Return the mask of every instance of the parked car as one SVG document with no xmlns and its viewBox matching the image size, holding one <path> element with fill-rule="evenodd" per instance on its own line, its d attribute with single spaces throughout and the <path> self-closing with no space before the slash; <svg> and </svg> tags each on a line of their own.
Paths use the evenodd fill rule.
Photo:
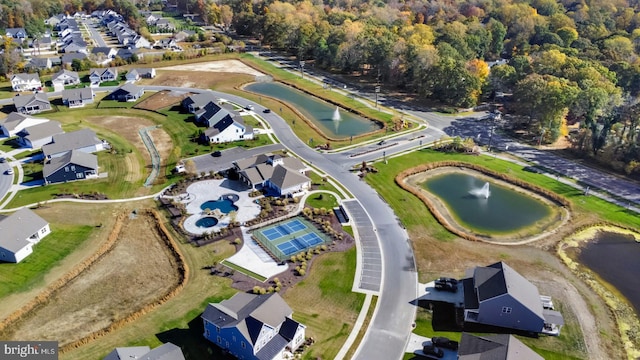
<svg viewBox="0 0 640 360">
<path fill-rule="evenodd" d="M 438 358 L 443 358 L 444 354 L 443 350 L 437 347 L 431 343 L 430 343 L 423 346 L 423 353 L 428 356 L 430 355 L 434 356 Z"/>
<path fill-rule="evenodd" d="M 6 158 L 2 157 L 1 159 L 0 157 L 0 163 L 2 163 L 6 162 Z"/>
<path fill-rule="evenodd" d="M 262 111 L 265 113 L 269 113 L 272 111 L 268 108 L 266 108 Z"/>
<path fill-rule="evenodd" d="M 452 278 L 448 278 L 442 277 L 435 280 L 435 289 L 437 290 L 441 290 L 453 292 L 457 292 L 457 288 L 458 280 Z"/>
<path fill-rule="evenodd" d="M 246 105 L 245 108 L 247 110 L 252 110 L 255 108 L 251 105 Z"/>
<path fill-rule="evenodd" d="M 215 151 L 210 154 L 214 157 L 220 157 L 222 155 L 221 151 Z"/>
<path fill-rule="evenodd" d="M 439 347 L 452 350 L 457 350 L 459 345 L 457 341 L 452 340 L 446 337 L 433 337 L 431 340 L 432 344 Z"/>
</svg>

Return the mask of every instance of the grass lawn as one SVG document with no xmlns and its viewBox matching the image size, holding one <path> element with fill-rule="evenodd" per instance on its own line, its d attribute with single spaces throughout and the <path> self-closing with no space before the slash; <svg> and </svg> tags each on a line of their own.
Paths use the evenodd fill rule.
<svg viewBox="0 0 640 360">
<path fill-rule="evenodd" d="M 340 195 L 340 191 L 333 185 L 328 181 L 325 181 L 321 176 L 314 172 L 310 172 L 308 176 L 311 179 L 314 191 L 315 190 L 321 190 L 333 192 Z"/>
<path fill-rule="evenodd" d="M 43 163 L 27 163 L 22 165 L 24 175 L 23 182 L 27 182 L 37 180 L 43 180 Z"/>
<path fill-rule="evenodd" d="M 343 253 L 326 253 L 316 258 L 313 262 L 307 277 L 295 286 L 284 293 L 283 297 L 293 310 L 293 318 L 307 326 L 306 337 L 312 337 L 317 341 L 303 355 L 304 359 L 333 359 L 351 331 L 364 300 L 364 294 L 353 293 L 351 289 L 353 284 L 356 262 L 356 249 L 354 247 Z"/>
<path fill-rule="evenodd" d="M 33 247 L 33 253 L 17 264 L 5 263 L 0 263 L 0 299 L 10 294 L 20 292 L 26 291 L 36 286 L 40 286 L 46 274 L 64 258 L 79 247 L 83 241 L 88 238 L 94 227 L 87 225 L 61 225 L 52 223 L 50 226 L 52 232 Z"/>
<path fill-rule="evenodd" d="M 319 208 L 317 209 L 323 208 L 329 210 L 333 209 L 333 208 L 338 206 L 337 198 L 331 194 L 323 193 L 317 193 L 309 195 L 306 200 L 306 204 L 314 208 Z"/>
<path fill-rule="evenodd" d="M 17 139 L 19 138 L 15 137 L 12 137 L 4 140 L 0 142 L 0 150 L 4 152 L 8 152 L 12 151 L 21 147 L 18 143 Z"/>
</svg>

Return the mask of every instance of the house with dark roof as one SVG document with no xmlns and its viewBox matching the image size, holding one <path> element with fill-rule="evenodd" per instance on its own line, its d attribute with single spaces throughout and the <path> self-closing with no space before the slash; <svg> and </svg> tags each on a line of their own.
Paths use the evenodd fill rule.
<svg viewBox="0 0 640 360">
<path fill-rule="evenodd" d="M 564 323 L 563 317 L 559 312 L 544 308 L 542 299 L 536 286 L 503 262 L 498 262 L 485 267 L 477 267 L 467 271 L 467 277 L 462 280 L 464 291 L 464 324 L 478 324 L 531 333 L 543 333 L 551 335 L 559 335 L 560 328 Z"/>
<path fill-rule="evenodd" d="M 80 78 L 77 72 L 64 69 L 56 73 L 52 77 L 52 84 L 55 88 L 56 86 L 61 87 L 78 84 L 80 83 Z"/>
<path fill-rule="evenodd" d="M 72 181 L 89 179 L 98 177 L 98 163 L 96 155 L 77 150 L 69 150 L 61 156 L 50 159 L 44 162 L 43 171 L 43 177 L 46 184 L 66 182 Z"/>
<path fill-rule="evenodd" d="M 17 134 L 19 143 L 23 146 L 28 148 L 37 149 L 41 148 L 44 145 L 52 142 L 52 137 L 55 135 L 64 133 L 59 122 L 57 121 L 47 121 L 39 124 L 24 128 L 19 132 Z"/>
<path fill-rule="evenodd" d="M 228 114 L 215 123 L 204 131 L 201 139 L 209 143 L 223 143 L 244 140 L 252 140 L 254 137 L 253 128 L 250 126 L 245 124 L 241 116 Z"/>
<path fill-rule="evenodd" d="M 43 146 L 42 149 L 45 159 L 50 159 L 62 156 L 72 150 L 88 153 L 93 153 L 104 150 L 109 148 L 109 144 L 105 141 L 100 140 L 92 129 L 81 129 L 72 132 L 55 135 L 52 138 L 52 142 Z"/>
<path fill-rule="evenodd" d="M 22 95 L 14 96 L 13 101 L 17 112 L 24 114 L 36 114 L 45 111 L 51 110 L 51 105 L 49 101 L 46 93 L 39 93 Z"/>
<path fill-rule="evenodd" d="M 110 67 L 108 68 L 94 68 L 90 69 L 89 76 L 90 81 L 92 85 L 97 85 L 103 82 L 110 81 L 118 81 L 118 69 L 114 67 Z"/>
<path fill-rule="evenodd" d="M 12 75 L 10 79 L 13 91 L 21 92 L 24 91 L 33 91 L 42 87 L 42 84 L 38 74 L 36 73 L 21 73 Z"/>
<path fill-rule="evenodd" d="M 136 359 L 143 360 L 185 360 L 185 358 L 180 347 L 172 343 L 168 342 L 158 347 L 151 349 L 147 346 L 123 347 L 115 349 L 104 358 L 104 360 L 132 360 Z"/>
<path fill-rule="evenodd" d="M 459 342 L 458 355 L 458 360 L 543 360 L 544 358 L 532 350 L 512 335 L 508 334 L 474 335 L 467 333 L 462 333 L 461 341 Z"/>
<path fill-rule="evenodd" d="M 216 102 L 217 100 L 211 91 L 205 91 L 201 93 L 194 94 L 185 98 L 180 104 L 189 112 L 195 114 L 199 110 L 200 110 L 210 102 Z"/>
<path fill-rule="evenodd" d="M 32 58 L 31 58 L 27 64 L 25 64 L 25 70 L 32 71 L 51 69 L 53 65 L 52 66 L 52 62 L 51 58 L 47 58 L 36 57 Z"/>
<path fill-rule="evenodd" d="M 121 86 L 106 96 L 106 99 L 111 100 L 128 102 L 129 101 L 137 101 L 144 93 L 144 88 L 135 85 L 130 83 Z"/>
<path fill-rule="evenodd" d="M 130 82 L 134 82 L 142 78 L 152 79 L 156 76 L 156 72 L 154 68 L 132 68 L 125 76 L 126 80 Z"/>
<path fill-rule="evenodd" d="M 277 293 L 262 295 L 257 295 L 246 293 L 237 293 L 232 297 L 219 303 L 210 303 L 205 310 L 201 317 L 204 323 L 204 337 L 232 355 L 240 359 L 253 360 L 262 360 L 285 359 L 285 356 L 290 355 L 304 342 L 306 326 L 292 319 L 292 310 Z"/>
<path fill-rule="evenodd" d="M 69 108 L 82 107 L 87 104 L 93 103 L 95 95 L 93 89 L 89 87 L 85 88 L 79 88 L 63 90 L 62 93 L 62 98 L 63 104 L 67 105 Z"/>
<path fill-rule="evenodd" d="M 164 38 L 156 41 L 153 46 L 154 48 L 165 49 L 175 49 L 179 48 L 175 39 L 171 38 Z"/>
<path fill-rule="evenodd" d="M 0 256 L 0 261 L 7 262 L 18 263 L 28 256 L 33 252 L 33 245 L 38 243 L 51 232 L 48 222 L 43 219 L 28 208 L 23 208 L 8 216 L 0 216 Z"/>
<path fill-rule="evenodd" d="M 62 55 L 61 58 L 61 62 L 63 66 L 71 66 L 73 62 L 74 59 L 77 59 L 81 61 L 85 59 L 87 59 L 87 54 L 79 52 L 77 53 L 67 53 Z"/>
<path fill-rule="evenodd" d="M 24 28 L 20 27 L 21 28 L 7 28 L 5 31 L 5 35 L 21 42 L 26 38 L 28 37 L 26 30 Z"/>
<path fill-rule="evenodd" d="M 157 29 L 170 30 L 175 30 L 175 26 L 169 19 L 163 18 L 161 18 L 157 20 L 154 25 L 155 25 Z"/>
<path fill-rule="evenodd" d="M 31 117 L 31 116 L 15 112 L 11 112 L 6 118 L 0 120 L 0 134 L 1 134 L 7 137 L 12 137 L 25 128 L 39 124 L 44 123 L 50 121 L 47 119 L 39 118 Z"/>
</svg>

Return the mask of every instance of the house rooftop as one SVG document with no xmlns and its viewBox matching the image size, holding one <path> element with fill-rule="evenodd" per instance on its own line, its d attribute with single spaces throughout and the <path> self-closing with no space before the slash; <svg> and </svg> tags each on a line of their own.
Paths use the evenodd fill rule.
<svg viewBox="0 0 640 360">
<path fill-rule="evenodd" d="M 53 143 L 44 145 L 42 149 L 45 156 L 47 156 L 85 147 L 102 143 L 98 138 L 95 132 L 90 129 L 82 129 L 77 131 L 56 135 L 53 138 Z"/>
<path fill-rule="evenodd" d="M 36 139 L 41 139 L 54 134 L 58 134 L 63 133 L 61 126 L 61 124 L 57 121 L 50 120 L 45 122 L 28 127 L 20 131 L 17 135 L 27 138 L 31 140 Z"/>
<path fill-rule="evenodd" d="M 62 168 L 70 164 L 78 165 L 86 167 L 92 169 L 97 169 L 98 167 L 97 157 L 96 155 L 75 150 L 72 150 L 59 157 L 54 158 L 45 163 L 43 170 L 43 175 L 45 178 L 48 177 Z"/>
<path fill-rule="evenodd" d="M 14 252 L 20 250 L 26 245 L 25 241 L 35 233 L 47 225 L 47 222 L 28 208 L 22 208 L 11 215 L 0 220 L 0 242 L 0 246 L 10 251 Z"/>
<path fill-rule="evenodd" d="M 458 354 L 458 360 L 543 360 L 543 358 L 525 345 L 515 337 L 509 334 L 474 335 L 463 332 L 459 345 Z"/>
</svg>

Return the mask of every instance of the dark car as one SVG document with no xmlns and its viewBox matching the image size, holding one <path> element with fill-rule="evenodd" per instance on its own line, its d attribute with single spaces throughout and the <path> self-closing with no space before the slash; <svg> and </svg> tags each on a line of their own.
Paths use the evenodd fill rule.
<svg viewBox="0 0 640 360">
<path fill-rule="evenodd" d="M 443 290 L 453 292 L 457 292 L 457 287 L 458 281 L 455 279 L 442 277 L 435 280 L 435 289 L 438 290 Z"/>
<path fill-rule="evenodd" d="M 262 111 L 265 113 L 269 113 L 272 111 L 268 108 L 266 108 Z"/>
<path fill-rule="evenodd" d="M 210 154 L 214 157 L 220 157 L 222 155 L 221 151 L 215 151 Z"/>
<path fill-rule="evenodd" d="M 428 355 L 434 356 L 438 358 L 443 358 L 444 354 L 443 350 L 430 343 L 423 346 L 423 352 L 424 354 L 430 356 Z"/>
<path fill-rule="evenodd" d="M 453 350 L 457 350 L 459 345 L 457 341 L 451 340 L 449 338 L 445 337 L 434 337 L 430 340 L 434 345 L 443 348 Z"/>
<path fill-rule="evenodd" d="M 0 158 L 0 163 L 2 163 L 6 162 L 6 159 L 3 157 Z"/>
</svg>

